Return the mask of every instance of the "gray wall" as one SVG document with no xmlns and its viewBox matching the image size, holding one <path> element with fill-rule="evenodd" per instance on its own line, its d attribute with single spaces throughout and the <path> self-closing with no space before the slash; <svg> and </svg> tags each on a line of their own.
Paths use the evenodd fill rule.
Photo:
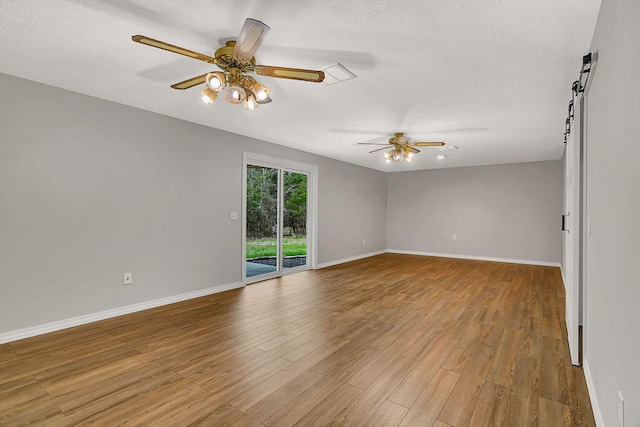
<svg viewBox="0 0 640 427">
<path fill-rule="evenodd" d="M 391 173 L 388 178 L 387 212 L 388 222 L 387 242 L 390 250 L 426 252 L 559 263 L 561 256 L 561 242 L 560 221 L 562 197 L 562 161 L 541 162 Z M 458 239 L 451 239 L 454 233 Z"/>
<path fill-rule="evenodd" d="M 0 289 L 0 333 L 240 281 L 241 277 L 241 222 L 229 220 L 229 212 L 241 210 L 242 150 L 319 166 L 318 263 L 323 263 L 386 249 L 386 193 L 386 174 L 368 169 L 63 90 L 0 74 Z M 122 273 L 132 271 L 135 285 L 123 287 Z"/>
<path fill-rule="evenodd" d="M 618 426 L 617 391 L 621 391 L 625 400 L 625 426 L 640 426 L 640 308 L 640 276 L 638 266 L 640 259 L 640 228 L 637 223 L 640 216 L 640 133 L 637 128 L 640 117 L 640 88 L 638 81 L 640 64 L 640 0 L 603 0 L 591 48 L 591 52 L 597 52 L 598 60 L 592 78 L 592 85 L 587 97 L 587 215 L 591 217 L 591 235 L 587 235 L 587 262 L 584 360 L 593 380 L 593 387 L 606 426 Z"/>
</svg>

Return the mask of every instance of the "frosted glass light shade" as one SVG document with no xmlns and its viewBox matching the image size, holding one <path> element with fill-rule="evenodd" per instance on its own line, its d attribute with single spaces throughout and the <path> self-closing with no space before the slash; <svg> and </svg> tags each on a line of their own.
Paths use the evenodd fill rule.
<svg viewBox="0 0 640 427">
<path fill-rule="evenodd" d="M 251 87 L 252 92 L 255 96 L 256 101 L 260 103 L 261 102 L 266 101 L 269 97 L 270 92 L 268 88 L 258 82 L 255 82 Z"/>
<path fill-rule="evenodd" d="M 206 74 L 205 81 L 208 87 L 216 91 L 218 91 L 224 87 L 226 83 L 226 78 L 224 74 L 220 72 L 214 72 Z"/>
<path fill-rule="evenodd" d="M 212 106 L 214 102 L 217 97 L 217 92 L 209 88 L 204 89 L 200 94 L 204 102 Z"/>
<path fill-rule="evenodd" d="M 225 89 L 224 94 L 225 99 L 229 102 L 235 104 L 240 104 L 246 99 L 247 95 L 245 90 L 241 87 L 236 85 L 232 85 Z"/>
<path fill-rule="evenodd" d="M 249 95 L 244 102 L 244 109 L 247 110 L 251 110 L 257 108 L 259 104 L 258 103 L 254 97 L 253 95 Z"/>
</svg>

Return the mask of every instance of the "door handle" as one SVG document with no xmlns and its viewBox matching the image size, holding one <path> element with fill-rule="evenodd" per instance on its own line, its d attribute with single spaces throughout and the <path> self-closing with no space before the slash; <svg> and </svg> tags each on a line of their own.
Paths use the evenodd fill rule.
<svg viewBox="0 0 640 427">
<path fill-rule="evenodd" d="M 565 215 L 563 213 L 562 218 L 561 231 L 570 231 L 566 228 L 567 224 L 567 217 L 571 214 L 569 213 Z"/>
</svg>

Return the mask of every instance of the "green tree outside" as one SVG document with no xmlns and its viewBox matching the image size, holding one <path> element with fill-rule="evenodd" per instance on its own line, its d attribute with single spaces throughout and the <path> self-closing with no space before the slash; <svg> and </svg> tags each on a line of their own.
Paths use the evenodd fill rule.
<svg viewBox="0 0 640 427">
<path fill-rule="evenodd" d="M 247 170 L 247 203 L 246 259 L 277 256 L 277 213 L 278 173 L 277 169 L 249 166 Z M 283 250 L 284 256 L 293 256 L 306 255 L 307 186 L 307 175 L 293 172 L 284 172 L 283 177 Z"/>
</svg>

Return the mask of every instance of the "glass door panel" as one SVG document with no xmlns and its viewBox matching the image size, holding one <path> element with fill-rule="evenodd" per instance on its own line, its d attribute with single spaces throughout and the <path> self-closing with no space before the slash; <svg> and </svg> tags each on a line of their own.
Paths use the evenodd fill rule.
<svg viewBox="0 0 640 427">
<path fill-rule="evenodd" d="M 282 254 L 281 263 L 283 270 L 294 268 L 303 267 L 308 265 L 307 249 L 307 221 L 308 199 L 307 195 L 308 184 L 307 174 L 287 171 L 283 171 L 282 178 Z"/>
<path fill-rule="evenodd" d="M 280 170 L 275 168 L 247 165 L 246 200 L 246 244 L 245 261 L 246 277 L 248 278 L 280 271 L 281 267 L 279 260 L 280 249 L 279 236 L 280 200 L 279 196 L 280 178 Z"/>
</svg>

